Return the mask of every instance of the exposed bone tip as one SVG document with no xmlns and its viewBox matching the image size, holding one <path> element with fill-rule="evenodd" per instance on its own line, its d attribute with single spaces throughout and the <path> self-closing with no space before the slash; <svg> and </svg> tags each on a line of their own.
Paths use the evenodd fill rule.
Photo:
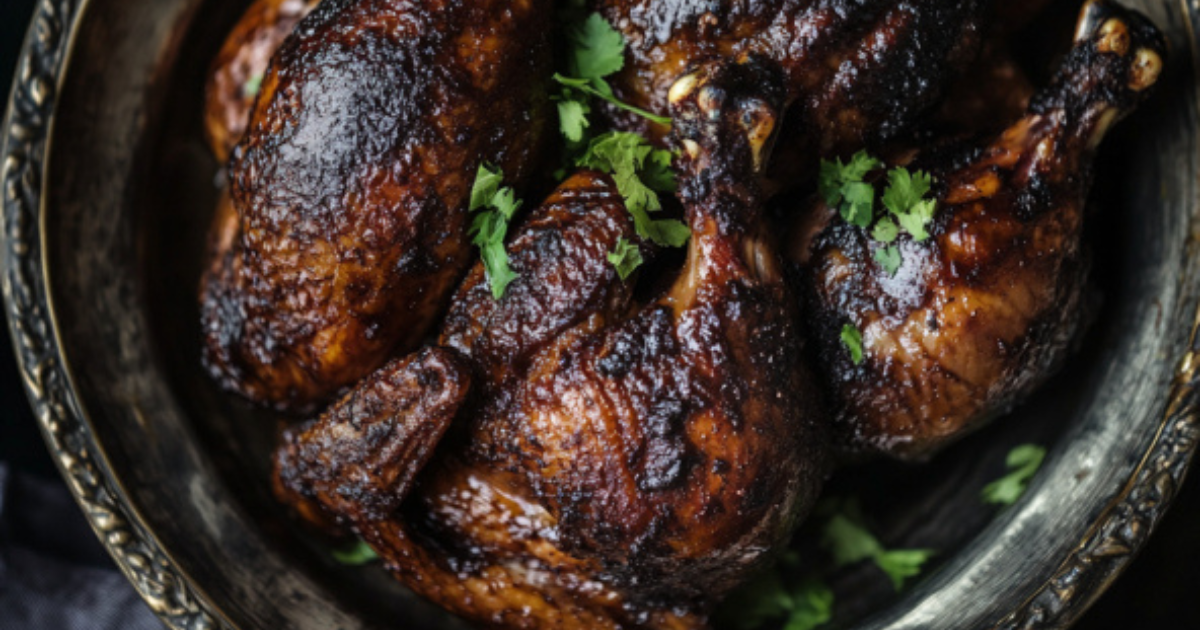
<svg viewBox="0 0 1200 630">
<path fill-rule="evenodd" d="M 695 88 L 699 80 L 697 73 L 692 73 L 684 76 L 677 80 L 670 89 L 668 96 L 670 103 L 677 104 L 689 96 Z"/>
<path fill-rule="evenodd" d="M 1144 48 L 1138 50 L 1130 71 L 1129 88 L 1135 91 L 1143 91 L 1156 83 L 1162 71 L 1162 60 L 1159 54 L 1153 50 Z"/>
</svg>

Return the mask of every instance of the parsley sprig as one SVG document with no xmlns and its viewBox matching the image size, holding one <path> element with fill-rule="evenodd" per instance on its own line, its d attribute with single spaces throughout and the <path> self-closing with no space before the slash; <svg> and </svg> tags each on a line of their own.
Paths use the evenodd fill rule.
<svg viewBox="0 0 1200 630">
<path fill-rule="evenodd" d="M 1012 505 L 1021 497 L 1027 488 L 1029 483 L 1043 462 L 1046 452 L 1045 448 L 1034 444 L 1027 444 L 1016 447 L 1009 452 L 1006 459 L 1006 465 L 1009 471 L 1006 475 L 985 486 L 981 494 L 985 503 L 1004 505 Z"/>
<path fill-rule="evenodd" d="M 836 567 L 845 566 L 869 559 L 888 576 L 897 592 L 902 589 L 906 580 L 919 574 L 923 566 L 936 552 L 928 549 L 887 549 L 866 527 L 858 503 L 852 500 L 843 502 L 827 521 L 822 536 L 822 545 L 832 554 Z M 834 500 L 831 505 L 839 505 Z"/>
<path fill-rule="evenodd" d="M 862 342 L 862 333 L 856 327 L 851 324 L 845 324 L 842 329 L 840 335 L 843 344 L 849 353 L 854 364 L 858 365 L 862 363 L 864 356 L 864 352 Z"/>
<path fill-rule="evenodd" d="M 894 276 L 904 261 L 896 240 L 903 229 L 918 243 L 929 238 L 928 225 L 933 219 L 937 206 L 936 200 L 926 198 L 931 189 L 933 180 L 931 176 L 921 171 L 911 172 L 903 167 L 892 168 L 887 173 L 888 184 L 882 196 L 882 204 L 886 212 L 881 214 L 877 210 L 875 186 L 864 179 L 870 172 L 882 168 L 884 163 L 863 150 L 853 155 L 847 164 L 838 159 L 821 161 L 818 186 L 820 195 L 831 208 L 836 208 L 844 220 L 863 229 L 872 228 L 871 237 L 884 246 L 876 249 L 874 259 L 888 274 Z"/>
<path fill-rule="evenodd" d="M 332 549 L 331 554 L 338 563 L 349 566 L 357 566 L 364 565 L 379 559 L 379 555 L 362 539 L 358 539 L 355 543 L 347 547 L 339 549 Z"/>
<path fill-rule="evenodd" d="M 499 168 L 481 163 L 472 189 L 469 210 L 475 214 L 470 230 L 473 244 L 479 247 L 494 299 L 499 300 L 510 283 L 519 276 L 511 269 L 504 243 L 510 221 L 521 205 L 521 201 L 516 199 L 512 188 L 502 186 L 503 174 Z"/>
<path fill-rule="evenodd" d="M 670 119 L 627 104 L 617 99 L 606 78 L 624 68 L 626 44 L 623 36 L 598 13 L 593 13 L 567 28 L 571 47 L 568 63 L 569 76 L 557 72 L 553 77 L 563 88 L 555 98 L 559 115 L 561 131 L 568 141 L 575 144 L 584 142 L 587 130 L 592 126 L 587 116 L 591 113 L 591 98 L 598 98 L 643 117 L 657 124 L 670 125 Z"/>
</svg>

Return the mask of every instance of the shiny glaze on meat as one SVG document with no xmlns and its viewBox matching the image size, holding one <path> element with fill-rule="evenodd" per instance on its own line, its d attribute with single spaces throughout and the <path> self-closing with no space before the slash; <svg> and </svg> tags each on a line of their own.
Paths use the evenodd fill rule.
<svg viewBox="0 0 1200 630">
<path fill-rule="evenodd" d="M 211 150 L 220 163 L 225 163 L 234 147 L 245 133 L 258 90 L 248 89 L 255 77 L 263 77 L 272 56 L 300 20 L 314 8 L 319 0 L 256 0 L 233 28 L 212 63 L 206 85 L 205 106 L 205 131 Z"/>
<path fill-rule="evenodd" d="M 477 167 L 485 160 L 501 166 L 511 182 L 521 183 L 532 171 L 545 120 L 550 1 L 541 0 L 449 2 L 404 0 L 327 0 L 303 20 L 274 57 L 262 83 L 250 130 L 234 153 L 230 168 L 232 195 L 242 228 L 233 248 L 219 255 L 201 290 L 207 367 L 223 385 L 261 403 L 292 409 L 310 408 L 379 367 L 395 352 L 408 351 L 426 336 L 473 256 L 467 234 L 467 203 Z"/>
<path fill-rule="evenodd" d="M 1026 115 L 989 144 L 957 155 L 909 165 L 933 173 L 939 206 L 928 241 L 918 243 L 903 235 L 899 241 L 904 263 L 893 278 L 872 260 L 879 244 L 820 204 L 810 222 L 798 231 L 793 253 L 802 270 L 811 300 L 808 328 L 818 341 L 830 391 L 837 397 L 836 423 L 846 449 L 857 452 L 880 452 L 906 459 L 920 459 L 1011 406 L 1044 381 L 1056 368 L 1079 329 L 1086 263 L 1080 241 L 1093 155 L 1106 130 L 1140 103 L 1159 76 L 1165 45 L 1159 33 L 1143 17 L 1095 0 L 1085 7 L 1075 44 L 1051 86 L 1036 95 Z M 855 366 L 838 336 L 844 324 L 854 325 L 863 334 L 864 362 Z"/>
<path fill-rule="evenodd" d="M 325 499 L 313 482 L 325 474 L 280 472 L 291 491 L 282 493 L 305 513 L 313 500 L 355 526 L 405 584 L 448 609 L 487 626 L 531 628 L 689 628 L 702 626 L 705 612 L 781 546 L 820 489 L 825 469 L 822 421 L 777 254 L 766 234 L 758 183 L 783 100 L 779 73 L 758 60 L 703 69 L 681 82 L 674 95 L 675 133 L 681 147 L 681 191 L 693 237 L 688 259 L 675 285 L 653 303 L 639 305 L 604 257 L 621 237 L 638 243 L 620 197 L 610 179 L 585 172 L 573 178 L 520 228 L 509 253 L 519 277 L 498 303 L 489 303 L 478 266 L 460 290 L 440 342 L 464 352 L 476 366 L 478 404 L 450 434 L 399 514 L 379 520 L 369 511 Z M 283 446 L 277 461 L 289 462 L 300 447 L 295 441 Z"/>
<path fill-rule="evenodd" d="M 810 176 L 818 156 L 845 155 L 865 146 L 876 146 L 904 130 L 920 114 L 934 105 L 946 86 L 974 57 L 986 4 L 983 0 L 948 1 L 943 0 L 592 0 L 595 7 L 627 38 L 626 67 L 610 81 L 618 98 L 658 113 L 667 112 L 667 90 L 690 64 L 716 57 L 731 58 L 750 52 L 770 57 L 784 68 L 789 100 L 794 100 L 782 132 L 771 177 L 784 188 Z M 613 112 L 618 126 L 660 137 L 666 129 L 625 113 Z"/>
</svg>

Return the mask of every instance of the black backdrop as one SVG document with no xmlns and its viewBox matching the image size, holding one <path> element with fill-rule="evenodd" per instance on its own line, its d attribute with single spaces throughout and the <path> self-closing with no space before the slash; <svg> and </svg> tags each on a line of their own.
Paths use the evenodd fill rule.
<svg viewBox="0 0 1200 630">
<path fill-rule="evenodd" d="M 1181 496 L 1150 544 L 1133 566 L 1084 618 L 1076 630 L 1100 630 L 1137 628 L 1175 630 L 1200 630 L 1200 481 L 1190 481 L 1184 488 Z M 0 341 L 0 461 L 18 471 L 34 476 L 54 478 L 54 468 L 41 441 L 22 389 L 6 330 Z M 0 85 L 6 100 L 17 57 L 36 0 L 0 0 Z M 70 517 L 82 519 L 82 514 L 72 513 Z M 4 624 L 0 610 L 0 628 Z"/>
</svg>

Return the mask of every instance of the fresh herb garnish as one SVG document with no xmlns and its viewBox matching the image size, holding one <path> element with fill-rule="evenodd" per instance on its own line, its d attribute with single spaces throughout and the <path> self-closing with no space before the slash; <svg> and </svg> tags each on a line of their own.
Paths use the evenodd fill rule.
<svg viewBox="0 0 1200 630">
<path fill-rule="evenodd" d="M 1009 452 L 1006 459 L 1006 465 L 1009 470 L 1007 474 L 984 487 L 982 494 L 983 501 L 990 504 L 1011 505 L 1019 499 L 1028 487 L 1028 483 L 1036 473 L 1044 459 L 1046 451 L 1043 447 L 1032 444 L 1027 444 L 1016 447 Z"/>
<path fill-rule="evenodd" d="M 888 174 L 889 184 L 883 196 L 883 204 L 904 230 L 908 232 L 918 242 L 926 240 L 929 236 L 926 227 L 932 220 L 936 207 L 936 200 L 923 198 L 931 190 L 932 178 L 926 173 L 919 171 L 912 173 L 900 166 L 890 170 Z"/>
<path fill-rule="evenodd" d="M 331 554 L 336 561 L 344 565 L 353 566 L 358 566 L 366 564 L 376 560 L 380 557 L 365 541 L 359 539 L 351 546 L 344 549 L 336 549 L 332 550 Z"/>
<path fill-rule="evenodd" d="M 626 280 L 644 261 L 638 246 L 630 242 L 623 237 L 618 239 L 613 251 L 607 255 L 607 259 L 615 268 L 622 281 Z"/>
<path fill-rule="evenodd" d="M 898 246 L 892 245 L 877 249 L 874 254 L 874 258 L 889 276 L 894 276 L 898 270 L 902 263 L 902 256 Z"/>
<path fill-rule="evenodd" d="M 867 174 L 884 166 L 883 162 L 860 150 L 848 162 L 821 160 L 818 187 L 819 193 L 831 209 L 835 208 L 846 222 L 865 229 L 874 225 L 870 235 L 874 240 L 890 246 L 876 250 L 874 258 L 887 273 L 894 276 L 903 261 L 899 247 L 893 244 L 902 229 L 919 242 L 929 238 L 927 227 L 936 212 L 937 200 L 925 198 L 932 188 L 932 177 L 921 171 L 911 172 L 903 167 L 895 167 L 887 172 L 888 184 L 882 196 L 882 202 L 887 214 L 878 216 L 875 200 L 875 186 L 864 181 Z"/>
<path fill-rule="evenodd" d="M 833 555 L 835 563 L 839 567 L 870 559 L 889 577 L 897 591 L 902 590 L 905 580 L 919 574 L 922 567 L 935 553 L 930 549 L 907 549 L 889 550 L 864 526 L 860 511 L 854 502 L 847 502 L 846 507 L 833 514 L 826 523 L 822 538 L 822 545 Z"/>
<path fill-rule="evenodd" d="M 242 93 L 244 98 L 251 98 L 257 95 L 260 90 L 263 79 L 263 73 L 260 72 L 255 74 L 248 78 L 242 86 Z"/>
<path fill-rule="evenodd" d="M 591 125 L 588 117 L 591 112 L 590 98 L 599 98 L 617 107 L 636 114 L 658 124 L 670 125 L 670 117 L 663 117 L 625 103 L 616 98 L 606 78 L 623 69 L 626 44 L 623 36 L 598 13 L 591 13 L 585 19 L 577 20 L 567 29 L 571 47 L 568 66 L 569 76 L 557 73 L 553 77 L 563 89 L 552 98 L 557 102 L 561 131 L 571 144 L 582 144 Z"/>
<path fill-rule="evenodd" d="M 504 245 L 509 223 L 521 204 L 510 187 L 502 187 L 503 175 L 499 169 L 483 163 L 478 170 L 471 194 L 470 211 L 476 213 L 470 229 L 473 244 L 479 247 L 494 299 L 499 300 L 503 295 L 507 286 L 519 276 L 512 271 Z"/>
<path fill-rule="evenodd" d="M 763 572 L 733 592 L 726 601 L 719 614 L 719 626 L 730 627 L 740 630 L 753 630 L 772 620 L 783 620 L 783 629 L 788 630 L 812 630 L 830 621 L 833 613 L 834 592 L 816 576 L 811 574 L 798 579 L 790 575 L 799 563 L 796 553 L 791 552 L 785 555 L 780 565 Z"/>
<path fill-rule="evenodd" d="M 845 324 L 842 329 L 840 336 L 843 343 L 849 352 L 853 363 L 857 365 L 862 363 L 864 356 L 862 342 L 862 334 L 857 328 L 850 324 Z"/>
<path fill-rule="evenodd" d="M 661 246 L 680 247 L 690 238 L 690 229 L 680 221 L 670 219 L 652 220 L 649 213 L 656 212 L 663 208 L 657 194 L 671 192 L 675 189 L 674 176 L 669 167 L 671 156 L 670 152 L 653 148 L 641 135 L 625 132 L 609 132 L 592 139 L 582 157 L 577 158 L 577 166 L 594 169 L 611 175 L 633 219 L 638 235 Z"/>
</svg>

